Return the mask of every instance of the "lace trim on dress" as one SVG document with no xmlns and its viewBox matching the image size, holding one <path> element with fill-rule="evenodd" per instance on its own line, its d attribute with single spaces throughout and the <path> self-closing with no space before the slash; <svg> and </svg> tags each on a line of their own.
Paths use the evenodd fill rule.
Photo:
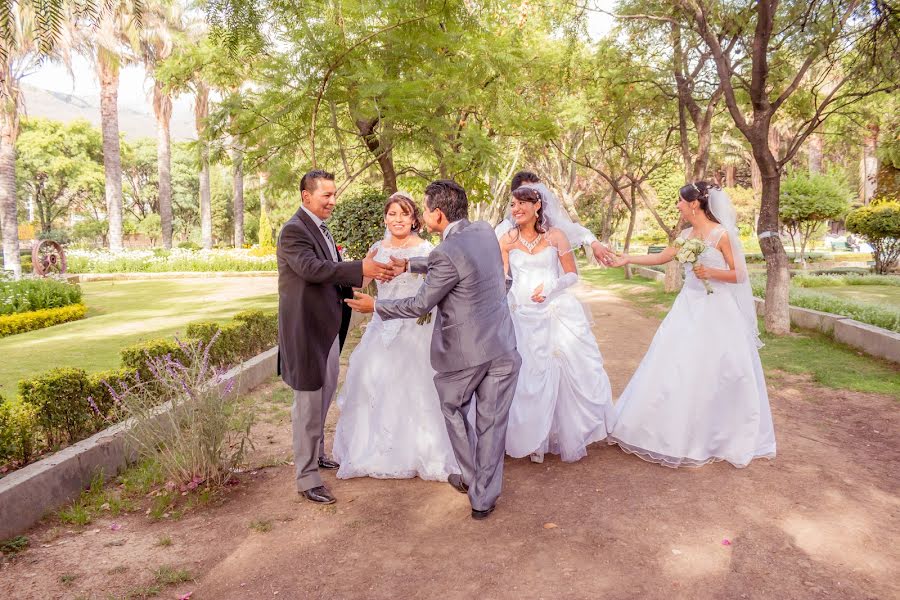
<svg viewBox="0 0 900 600">
<path fill-rule="evenodd" d="M 776 456 L 775 451 L 765 451 L 755 454 L 745 463 L 739 464 L 722 457 L 713 456 L 705 459 L 693 459 L 685 457 L 675 458 L 636 447 L 628 444 L 611 436 L 607 438 L 608 445 L 618 445 L 621 449 L 627 453 L 632 454 L 648 462 L 652 462 L 669 468 L 690 467 L 699 467 L 714 462 L 725 461 L 737 468 L 744 468 L 748 466 L 752 460 L 762 458 L 773 460 Z"/>
</svg>

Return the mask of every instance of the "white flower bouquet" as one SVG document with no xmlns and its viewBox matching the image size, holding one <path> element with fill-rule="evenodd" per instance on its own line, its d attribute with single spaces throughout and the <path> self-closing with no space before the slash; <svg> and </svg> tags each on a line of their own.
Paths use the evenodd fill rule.
<svg viewBox="0 0 900 600">
<path fill-rule="evenodd" d="M 702 240 L 695 238 L 686 239 L 684 238 L 677 238 L 674 243 L 678 249 L 674 258 L 681 264 L 690 264 L 693 271 L 698 258 L 706 248 L 705 244 Z M 714 292 L 707 280 L 703 279 L 702 282 L 708 295 Z"/>
</svg>

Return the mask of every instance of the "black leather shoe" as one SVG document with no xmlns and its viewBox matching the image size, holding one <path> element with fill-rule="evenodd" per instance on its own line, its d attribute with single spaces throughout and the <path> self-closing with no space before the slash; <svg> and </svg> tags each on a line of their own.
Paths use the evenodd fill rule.
<svg viewBox="0 0 900 600">
<path fill-rule="evenodd" d="M 481 520 L 485 519 L 495 510 L 495 506 L 491 506 L 491 507 L 485 510 L 480 510 L 472 509 L 472 518 L 477 520 Z"/>
<path fill-rule="evenodd" d="M 335 498 L 325 486 L 319 486 L 300 492 L 303 497 L 312 502 L 319 504 L 332 504 L 336 502 Z"/>
<path fill-rule="evenodd" d="M 448 483 L 455 489 L 460 493 L 467 494 L 468 490 L 468 486 L 462 479 L 461 475 L 457 474 L 450 474 L 448 478 Z"/>
<path fill-rule="evenodd" d="M 339 468 L 340 464 L 330 459 L 326 458 L 318 458 L 318 468 L 323 469 L 334 470 Z"/>
</svg>

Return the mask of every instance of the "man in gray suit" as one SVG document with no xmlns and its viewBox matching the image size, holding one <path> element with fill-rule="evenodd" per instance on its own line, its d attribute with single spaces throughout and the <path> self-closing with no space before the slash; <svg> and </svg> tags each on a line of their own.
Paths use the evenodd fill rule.
<svg viewBox="0 0 900 600">
<path fill-rule="evenodd" d="M 427 275 L 416 296 L 397 300 L 377 300 L 359 292 L 347 304 L 363 313 L 376 310 L 382 319 L 415 318 L 425 315 L 438 306 L 431 346 L 431 363 L 437 373 L 434 378 L 451 443 L 462 473 L 450 476 L 449 482 L 456 490 L 469 495 L 474 519 L 484 519 L 492 513 L 501 490 L 508 414 L 515 390 L 521 359 L 516 349 L 515 333 L 508 307 L 506 280 L 498 241 L 490 225 L 482 221 L 472 223 L 467 220 L 468 206 L 465 190 L 453 181 L 439 180 L 426 187 L 424 220 L 429 230 L 441 233 L 443 240 L 428 256 L 409 260 L 392 259 L 397 268 Z M 474 432 L 466 417 L 473 394 L 477 394 Z"/>
</svg>

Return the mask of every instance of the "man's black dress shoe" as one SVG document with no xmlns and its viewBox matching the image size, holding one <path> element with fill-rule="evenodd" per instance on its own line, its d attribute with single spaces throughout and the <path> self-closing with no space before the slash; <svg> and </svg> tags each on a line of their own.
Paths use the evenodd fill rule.
<svg viewBox="0 0 900 600">
<path fill-rule="evenodd" d="M 460 493 L 467 494 L 468 490 L 468 485 L 462 480 L 461 475 L 457 474 L 450 474 L 448 478 L 448 483 L 455 489 Z"/>
<path fill-rule="evenodd" d="M 319 486 L 300 492 L 303 497 L 312 502 L 320 504 L 332 504 L 336 502 L 335 498 L 325 486 Z"/>
<path fill-rule="evenodd" d="M 318 467 L 322 469 L 334 470 L 339 468 L 340 464 L 330 459 L 326 458 L 318 458 Z"/>
<path fill-rule="evenodd" d="M 485 510 L 480 510 L 472 509 L 472 518 L 478 520 L 486 519 L 495 509 L 495 506 L 492 506 Z"/>
</svg>

